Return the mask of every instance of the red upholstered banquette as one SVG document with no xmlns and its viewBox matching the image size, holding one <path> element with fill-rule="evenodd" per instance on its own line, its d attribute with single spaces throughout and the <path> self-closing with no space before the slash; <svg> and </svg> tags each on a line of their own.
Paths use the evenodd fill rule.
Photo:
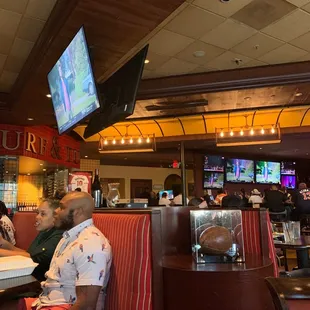
<svg viewBox="0 0 310 310">
<path fill-rule="evenodd" d="M 111 276 L 108 288 L 105 309 L 110 310 L 162 310 L 161 297 L 155 299 L 153 294 L 152 273 L 152 261 L 151 220 L 152 211 L 146 212 L 142 212 L 137 211 L 137 213 L 123 214 L 119 212 L 115 213 L 98 213 L 93 215 L 94 223 L 110 241 L 113 253 L 113 263 L 111 269 Z M 27 249 L 37 233 L 34 227 L 36 213 L 26 212 L 15 213 L 13 220 L 16 230 L 16 236 L 17 246 L 22 248 Z"/>
</svg>

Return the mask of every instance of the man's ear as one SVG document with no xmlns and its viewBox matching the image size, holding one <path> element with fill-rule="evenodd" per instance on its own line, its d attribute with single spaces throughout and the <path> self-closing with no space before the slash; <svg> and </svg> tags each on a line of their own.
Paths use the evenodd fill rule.
<svg viewBox="0 0 310 310">
<path fill-rule="evenodd" d="M 80 217 L 83 213 L 83 208 L 81 207 L 77 207 L 79 208 L 74 209 L 73 216 L 76 217 Z"/>
</svg>

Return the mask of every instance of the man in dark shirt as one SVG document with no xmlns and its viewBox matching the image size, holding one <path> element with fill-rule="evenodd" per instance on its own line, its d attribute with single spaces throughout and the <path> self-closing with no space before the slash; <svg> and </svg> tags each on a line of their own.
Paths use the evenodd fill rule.
<svg viewBox="0 0 310 310">
<path fill-rule="evenodd" d="M 266 192 L 265 199 L 266 207 L 272 212 L 281 212 L 285 211 L 285 205 L 284 207 L 285 198 L 285 194 L 278 190 L 278 189 L 276 185 L 272 185 L 270 190 Z"/>
<path fill-rule="evenodd" d="M 293 213 L 294 217 L 293 215 L 294 220 L 300 220 L 300 217 L 304 214 L 310 214 L 310 190 L 305 183 L 300 183 L 298 189 L 293 195 L 293 201 L 295 205 L 295 209 Z"/>
</svg>

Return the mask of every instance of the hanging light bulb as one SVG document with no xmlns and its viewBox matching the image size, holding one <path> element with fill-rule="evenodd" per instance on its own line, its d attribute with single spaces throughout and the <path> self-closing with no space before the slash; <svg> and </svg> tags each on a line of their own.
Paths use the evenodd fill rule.
<svg viewBox="0 0 310 310">
<path fill-rule="evenodd" d="M 129 143 L 130 141 L 130 144 L 133 144 L 133 138 L 131 136 Z"/>
<path fill-rule="evenodd" d="M 121 143 L 124 144 L 125 142 L 125 141 L 123 137 L 122 136 Z"/>
<path fill-rule="evenodd" d="M 224 133 L 223 130 L 221 130 L 220 135 L 220 137 L 224 137 Z"/>
<path fill-rule="evenodd" d="M 252 135 L 254 135 L 254 130 L 255 129 L 251 128 L 250 133 Z"/>
<path fill-rule="evenodd" d="M 231 128 L 230 135 L 231 136 L 235 135 L 234 134 L 233 130 Z"/>
<path fill-rule="evenodd" d="M 141 144 L 142 142 L 142 140 L 140 136 L 138 139 L 138 143 Z"/>
<path fill-rule="evenodd" d="M 243 129 L 241 129 L 240 134 L 242 137 L 244 134 L 244 133 Z"/>
<path fill-rule="evenodd" d="M 150 143 L 150 140 L 149 135 L 146 140 L 147 143 Z"/>
<path fill-rule="evenodd" d="M 275 132 L 275 130 L 273 126 L 272 125 L 271 132 L 273 135 Z"/>
<path fill-rule="evenodd" d="M 112 142 L 115 146 L 116 142 L 115 137 Z"/>
<path fill-rule="evenodd" d="M 262 126 L 261 133 L 262 134 L 266 133 L 265 132 L 264 128 Z"/>
</svg>

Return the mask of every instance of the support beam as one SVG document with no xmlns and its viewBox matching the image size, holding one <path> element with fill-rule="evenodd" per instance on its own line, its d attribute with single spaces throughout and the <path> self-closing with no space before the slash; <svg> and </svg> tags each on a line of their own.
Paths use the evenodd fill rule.
<svg viewBox="0 0 310 310">
<path fill-rule="evenodd" d="M 181 163 L 181 170 L 182 188 L 182 204 L 183 206 L 187 206 L 187 198 L 186 181 L 186 171 L 185 154 L 185 150 L 184 141 L 181 141 L 180 145 Z"/>
</svg>

